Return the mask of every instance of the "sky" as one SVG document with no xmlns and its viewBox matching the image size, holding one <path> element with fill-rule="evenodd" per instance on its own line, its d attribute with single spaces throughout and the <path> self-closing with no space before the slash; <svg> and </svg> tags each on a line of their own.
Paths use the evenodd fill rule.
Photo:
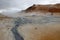
<svg viewBox="0 0 60 40">
<path fill-rule="evenodd" d="M 9 8 L 20 8 L 21 10 L 25 9 L 34 4 L 48 4 L 52 3 L 50 4 L 55 3 L 60 3 L 60 0 L 0 0 L 0 9 Z"/>
</svg>

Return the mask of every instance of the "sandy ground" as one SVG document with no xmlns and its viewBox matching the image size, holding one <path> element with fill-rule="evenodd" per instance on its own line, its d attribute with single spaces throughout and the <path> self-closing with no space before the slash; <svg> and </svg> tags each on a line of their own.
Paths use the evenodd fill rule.
<svg viewBox="0 0 60 40">
<path fill-rule="evenodd" d="M 13 19 L 11 18 L 0 18 L 0 40 L 14 40 L 14 38 L 12 32 L 10 31 L 13 26 L 14 26 L 13 21 Z"/>
<path fill-rule="evenodd" d="M 20 22 L 19 27 L 17 29 L 18 33 L 25 39 L 23 40 L 60 40 L 60 17 L 56 16 L 58 17 L 54 16 L 30 16 L 28 17 L 22 17 L 24 18 L 20 17 L 22 18 L 18 20 L 15 19 L 17 18 L 0 18 L 0 39 L 3 40 L 18 40 L 13 36 L 16 36 L 12 33 L 11 29 L 16 26 L 15 25 L 15 23 L 14 25 L 15 20 L 19 22 Z"/>
<path fill-rule="evenodd" d="M 24 38 L 24 40 L 60 40 L 60 23 L 51 23 L 49 24 L 27 24 L 19 27 L 18 30 L 21 35 L 22 33 L 22 35 Z"/>
</svg>

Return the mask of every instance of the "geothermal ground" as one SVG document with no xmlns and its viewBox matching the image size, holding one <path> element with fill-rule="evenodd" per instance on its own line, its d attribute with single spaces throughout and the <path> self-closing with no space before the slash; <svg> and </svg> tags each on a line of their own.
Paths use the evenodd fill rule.
<svg viewBox="0 0 60 40">
<path fill-rule="evenodd" d="M 24 17 L 19 16 L 21 17 L 15 17 L 17 18 L 13 17 L 9 18 L 11 17 L 0 17 L 0 40 L 60 40 L 60 16 L 46 15 L 35 15 L 37 14 L 31 16 L 27 15 L 29 16 L 22 16 Z M 25 15 L 26 15 L 26 14 L 25 13 Z"/>
</svg>

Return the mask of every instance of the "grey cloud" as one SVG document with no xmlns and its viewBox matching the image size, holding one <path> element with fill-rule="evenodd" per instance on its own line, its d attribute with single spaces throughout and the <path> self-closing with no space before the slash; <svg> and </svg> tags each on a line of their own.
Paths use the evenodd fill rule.
<svg viewBox="0 0 60 40">
<path fill-rule="evenodd" d="M 34 4 L 46 4 L 53 3 L 60 2 L 60 0 L 0 0 L 0 9 L 5 8 L 14 7 L 22 9 L 25 9 L 30 6 Z"/>
</svg>

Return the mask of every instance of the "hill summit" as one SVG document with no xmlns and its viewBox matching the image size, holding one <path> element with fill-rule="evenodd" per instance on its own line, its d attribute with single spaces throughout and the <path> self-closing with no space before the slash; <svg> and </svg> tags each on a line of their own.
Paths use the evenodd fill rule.
<svg viewBox="0 0 60 40">
<path fill-rule="evenodd" d="M 59 13 L 60 15 L 60 3 L 55 3 L 57 4 L 52 4 L 44 5 L 38 4 L 34 4 L 26 9 L 25 12 L 49 12 L 53 15 L 55 13 Z"/>
</svg>

